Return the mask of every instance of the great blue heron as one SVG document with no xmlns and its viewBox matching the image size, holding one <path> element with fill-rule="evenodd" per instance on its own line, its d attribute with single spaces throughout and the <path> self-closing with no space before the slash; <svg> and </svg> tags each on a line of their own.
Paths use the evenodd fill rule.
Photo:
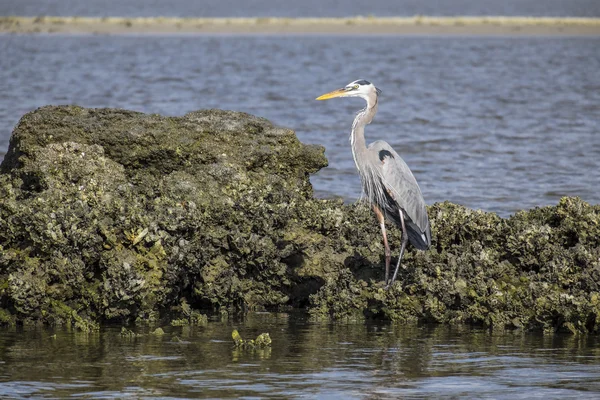
<svg viewBox="0 0 600 400">
<path fill-rule="evenodd" d="M 377 111 L 378 103 L 378 95 L 382 92 L 371 83 L 365 80 L 357 80 L 341 88 L 320 96 L 316 100 L 325 100 L 338 97 L 360 97 L 367 102 L 366 107 L 358 113 L 353 123 L 350 139 L 353 157 L 361 179 L 363 191 L 370 202 L 380 224 L 385 250 L 385 283 L 388 288 L 393 284 L 396 279 L 406 245 L 409 240 L 416 249 L 427 250 L 431 244 L 431 231 L 425 203 L 419 187 L 413 174 L 405 162 L 387 142 L 379 140 L 372 143 L 367 147 L 365 142 L 364 127 L 372 121 Z M 402 229 L 402 239 L 400 252 L 397 264 L 391 282 L 389 278 L 391 253 L 388 243 L 385 224 L 386 218 L 391 220 Z"/>
</svg>

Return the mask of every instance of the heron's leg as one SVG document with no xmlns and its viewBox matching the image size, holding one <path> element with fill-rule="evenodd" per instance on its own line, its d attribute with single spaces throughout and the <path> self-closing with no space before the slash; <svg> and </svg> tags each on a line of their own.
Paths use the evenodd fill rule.
<svg viewBox="0 0 600 400">
<path fill-rule="evenodd" d="M 383 239 L 384 246 L 385 250 L 385 283 L 387 284 L 389 280 L 390 265 L 391 255 L 390 249 L 388 243 L 384 216 L 382 212 L 379 207 L 373 204 L 373 209 L 376 215 L 381 228 Z"/>
<path fill-rule="evenodd" d="M 408 237 L 405 225 L 403 211 L 399 210 L 402 231 L 401 246 L 400 254 L 397 263 L 394 273 L 394 274 L 390 283 L 388 286 L 393 284 L 397 277 L 397 275 L 406 246 L 408 242 Z"/>
</svg>

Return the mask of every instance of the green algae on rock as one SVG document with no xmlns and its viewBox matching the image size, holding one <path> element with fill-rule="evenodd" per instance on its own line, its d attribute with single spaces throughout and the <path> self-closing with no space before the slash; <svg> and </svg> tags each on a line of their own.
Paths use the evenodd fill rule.
<svg viewBox="0 0 600 400">
<path fill-rule="evenodd" d="M 134 338 L 143 336 L 142 334 L 134 332 L 135 331 L 130 330 L 125 327 L 122 327 L 120 334 L 121 337 L 128 338 Z"/>
<path fill-rule="evenodd" d="M 255 348 L 261 348 L 266 347 L 271 345 L 272 341 L 270 337 L 269 333 L 263 333 L 259 334 L 255 340 L 251 339 L 243 339 L 237 330 L 234 329 L 232 332 L 232 338 L 234 342 L 235 347 L 252 349 Z"/>
<path fill-rule="evenodd" d="M 340 274 L 340 279 L 330 280 L 312 298 L 312 312 L 314 317 L 356 318 L 377 316 L 401 322 L 469 323 L 496 328 L 518 328 L 531 330 L 583 332 L 600 332 L 600 206 L 591 206 L 577 198 L 563 198 L 557 206 L 538 208 L 503 219 L 494 214 L 475 211 L 449 203 L 436 204 L 429 208 L 434 238 L 433 249 L 425 252 L 410 252 L 407 258 L 408 269 L 404 271 L 396 285 L 388 291 L 382 290 L 380 282 L 361 280 L 351 273 Z"/>
<path fill-rule="evenodd" d="M 156 319 L 156 311 L 167 311 L 186 296 L 194 308 L 243 307 L 260 308 L 283 305 L 291 301 L 292 283 L 286 260 L 293 252 L 294 241 L 284 241 L 285 232 L 302 225 L 304 217 L 310 211 L 303 204 L 313 202 L 309 175 L 327 164 L 322 147 L 303 145 L 292 130 L 276 127 L 267 121 L 247 114 L 216 110 L 198 111 L 176 119 L 121 110 L 50 106 L 41 108 L 23 117 L 14 131 L 8 152 L 1 166 L 0 183 L 0 278 L 3 282 L 0 294 L 7 321 L 11 319 L 63 323 L 75 316 L 95 321 Z M 74 313 L 62 312 L 66 307 Z"/>
<path fill-rule="evenodd" d="M 197 111 L 182 117 L 165 117 L 122 110 L 47 106 L 25 115 L 13 131 L 8 152 L 0 168 L 0 324 L 29 323 L 72 324 L 84 330 L 96 330 L 99 322 L 154 322 L 165 316 L 175 325 L 203 324 L 206 318 L 196 310 L 256 310 L 307 306 L 314 317 L 344 319 L 383 318 L 404 322 L 470 323 L 492 327 L 583 332 L 600 332 L 600 209 L 575 198 L 563 198 L 558 205 L 521 212 L 507 219 L 445 202 L 429 207 L 434 241 L 431 251 L 407 251 L 406 267 L 392 290 L 383 290 L 383 248 L 378 227 L 369 209 L 362 204 L 344 205 L 341 201 L 313 199 L 309 175 L 328 165 L 322 147 L 303 145 L 291 130 L 273 126 L 269 121 L 242 113 L 217 110 Z M 389 242 L 399 244 L 399 230 L 389 229 Z"/>
<path fill-rule="evenodd" d="M 157 336 L 161 336 L 165 335 L 165 333 L 163 329 L 159 327 L 150 333 L 153 335 Z"/>
</svg>

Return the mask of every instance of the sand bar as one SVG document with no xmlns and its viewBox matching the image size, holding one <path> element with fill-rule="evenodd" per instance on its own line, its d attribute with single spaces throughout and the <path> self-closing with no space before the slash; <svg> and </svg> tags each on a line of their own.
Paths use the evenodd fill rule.
<svg viewBox="0 0 600 400">
<path fill-rule="evenodd" d="M 184 18 L 155 17 L 149 18 L 105 17 L 32 17 L 6 16 L 0 18 L 0 33 L 26 33 L 99 34 L 171 34 L 175 33 L 196 34 L 325 34 L 440 35 L 514 35 L 525 36 L 548 35 L 571 36 L 600 36 L 600 18 L 552 17 L 459 16 L 449 17 L 416 16 L 412 17 L 369 17 L 325 18 Z"/>
</svg>

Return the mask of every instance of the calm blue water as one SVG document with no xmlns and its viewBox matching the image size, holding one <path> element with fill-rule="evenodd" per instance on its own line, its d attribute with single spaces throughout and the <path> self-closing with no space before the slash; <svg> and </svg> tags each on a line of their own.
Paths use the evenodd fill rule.
<svg viewBox="0 0 600 400">
<path fill-rule="evenodd" d="M 218 108 L 244 111 L 268 118 L 276 124 L 293 128 L 303 142 L 325 145 L 330 165 L 311 179 L 319 197 L 341 196 L 352 202 L 360 196 L 359 182 L 347 140 L 354 115 L 363 105 L 361 99 L 338 99 L 319 103 L 313 98 L 361 77 L 370 80 L 383 90 L 378 114 L 366 132 L 367 140 L 385 139 L 404 157 L 419 182 L 427 203 L 446 200 L 507 215 L 521 209 L 553 204 L 563 195 L 577 195 L 594 204 L 600 200 L 600 38 L 435 37 L 263 36 L 196 36 L 192 35 L 146 36 L 0 35 L 0 160 L 7 148 L 10 133 L 22 114 L 46 104 L 77 104 L 89 107 L 117 107 L 176 116 L 201 108 Z"/>
<path fill-rule="evenodd" d="M 311 323 L 301 316 L 285 313 L 273 314 L 249 314 L 241 321 L 211 321 L 206 326 L 177 328 L 164 326 L 165 336 L 148 335 L 152 329 L 136 329 L 142 336 L 135 338 L 120 337 L 120 327 L 106 327 L 98 333 L 88 334 L 60 329 L 4 329 L 0 331 L 0 397 L 14 399 L 38 398 L 111 399 L 131 398 L 142 399 L 242 398 L 327 399 L 540 399 L 597 399 L 600 394 L 600 343 L 596 336 L 537 335 L 509 332 L 501 334 L 463 327 L 427 326 L 420 327 L 383 324 L 325 324 Z M 268 332 L 273 340 L 270 349 L 242 350 L 234 348 L 231 338 L 232 329 L 237 329 L 244 338 L 256 337 L 259 333 Z"/>
<path fill-rule="evenodd" d="M 34 16 L 38 15 L 123 16 L 234 17 L 270 16 L 293 17 L 341 17 L 361 15 L 390 16 L 435 15 L 501 15 L 550 16 L 600 16 L 600 2 L 596 0 L 480 0 L 371 0 L 367 1 L 353 0 L 309 0 L 297 1 L 275 0 L 229 0 L 211 1 L 189 0 L 7 0 L 0 0 L 0 15 L 21 15 Z"/>
</svg>

